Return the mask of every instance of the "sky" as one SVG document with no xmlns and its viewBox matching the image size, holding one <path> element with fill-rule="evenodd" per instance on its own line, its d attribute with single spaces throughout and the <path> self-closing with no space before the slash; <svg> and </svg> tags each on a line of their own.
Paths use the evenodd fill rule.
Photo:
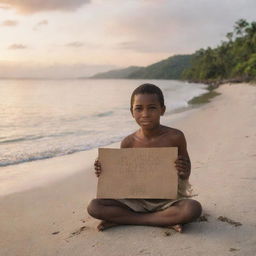
<svg viewBox="0 0 256 256">
<path fill-rule="evenodd" d="M 21 77 L 71 78 L 92 75 L 96 73 L 131 66 L 145 66 L 164 59 L 176 54 L 190 54 L 201 48 L 214 47 L 224 40 L 227 33 L 233 30 L 234 23 L 242 17 L 250 22 L 255 21 L 256 5 L 256 0 L 123 0 L 0 0 L 0 77 L 16 78 Z"/>
</svg>

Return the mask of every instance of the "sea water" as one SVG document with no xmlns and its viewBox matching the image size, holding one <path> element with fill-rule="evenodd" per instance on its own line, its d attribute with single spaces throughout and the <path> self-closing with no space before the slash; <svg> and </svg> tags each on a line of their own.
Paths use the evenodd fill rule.
<svg viewBox="0 0 256 256">
<path fill-rule="evenodd" d="M 129 80 L 125 79 L 109 80 L 78 79 L 74 80 L 26 80 L 0 80 L 0 166 L 4 166 L 69 154 L 107 145 L 120 140 L 138 128 L 130 113 L 130 95 L 137 86 L 144 83 L 154 83 L 163 90 L 167 110 L 162 120 L 162 124 L 169 122 L 176 112 L 188 109 L 189 100 L 206 92 L 206 85 L 189 83 L 172 80 Z"/>
</svg>

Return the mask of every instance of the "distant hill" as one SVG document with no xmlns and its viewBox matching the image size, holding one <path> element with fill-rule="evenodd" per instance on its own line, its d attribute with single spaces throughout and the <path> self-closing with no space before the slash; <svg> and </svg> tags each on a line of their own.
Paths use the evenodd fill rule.
<svg viewBox="0 0 256 256">
<path fill-rule="evenodd" d="M 103 73 L 99 73 L 89 78 L 95 78 L 106 79 L 110 78 L 115 79 L 121 78 L 128 79 L 182 79 L 182 74 L 184 70 L 191 67 L 191 62 L 193 55 L 176 55 L 166 59 L 148 66 L 144 67 L 132 66 L 124 69 L 114 70 Z"/>
<path fill-rule="evenodd" d="M 176 55 L 166 59 L 148 66 L 144 68 L 142 68 L 130 74 L 128 78 L 147 79 L 181 79 L 183 71 L 191 66 L 192 55 Z"/>
<path fill-rule="evenodd" d="M 217 85 L 224 82 L 229 82 L 256 81 L 256 20 L 250 23 L 244 19 L 239 19 L 234 26 L 234 30 L 226 35 L 227 39 L 226 41 L 222 41 L 220 45 L 214 48 L 200 49 L 193 54 L 189 55 L 176 55 L 145 67 L 129 67 L 125 69 L 114 70 L 104 73 L 97 74 L 90 78 L 114 78 L 137 79 L 167 79 L 186 80 L 214 85 Z"/>
<path fill-rule="evenodd" d="M 115 79 L 128 78 L 132 73 L 137 71 L 141 69 L 141 67 L 135 66 L 130 66 L 130 67 L 122 69 L 108 71 L 108 72 L 99 73 L 89 78 L 107 79 Z"/>
</svg>

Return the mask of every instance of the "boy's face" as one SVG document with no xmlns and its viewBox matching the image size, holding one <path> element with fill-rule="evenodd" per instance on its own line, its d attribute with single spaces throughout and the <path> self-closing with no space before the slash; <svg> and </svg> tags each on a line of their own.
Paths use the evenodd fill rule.
<svg viewBox="0 0 256 256">
<path fill-rule="evenodd" d="M 131 110 L 132 114 L 139 126 L 145 129 L 152 129 L 160 125 L 160 116 L 164 114 L 165 110 L 165 107 L 161 107 L 158 97 L 156 94 L 137 94 L 136 96 L 135 94 L 133 105 Z"/>
</svg>

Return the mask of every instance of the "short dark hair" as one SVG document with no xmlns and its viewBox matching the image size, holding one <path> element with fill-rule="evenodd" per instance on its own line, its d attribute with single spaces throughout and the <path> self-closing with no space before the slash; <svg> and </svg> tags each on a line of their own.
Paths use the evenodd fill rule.
<svg viewBox="0 0 256 256">
<path fill-rule="evenodd" d="M 136 88 L 133 92 L 131 96 L 130 106 L 131 110 L 134 102 L 135 95 L 142 94 L 156 94 L 158 98 L 159 102 L 162 108 L 163 106 L 164 108 L 164 97 L 162 92 L 160 88 L 153 84 L 147 83 L 145 83 Z"/>
</svg>

